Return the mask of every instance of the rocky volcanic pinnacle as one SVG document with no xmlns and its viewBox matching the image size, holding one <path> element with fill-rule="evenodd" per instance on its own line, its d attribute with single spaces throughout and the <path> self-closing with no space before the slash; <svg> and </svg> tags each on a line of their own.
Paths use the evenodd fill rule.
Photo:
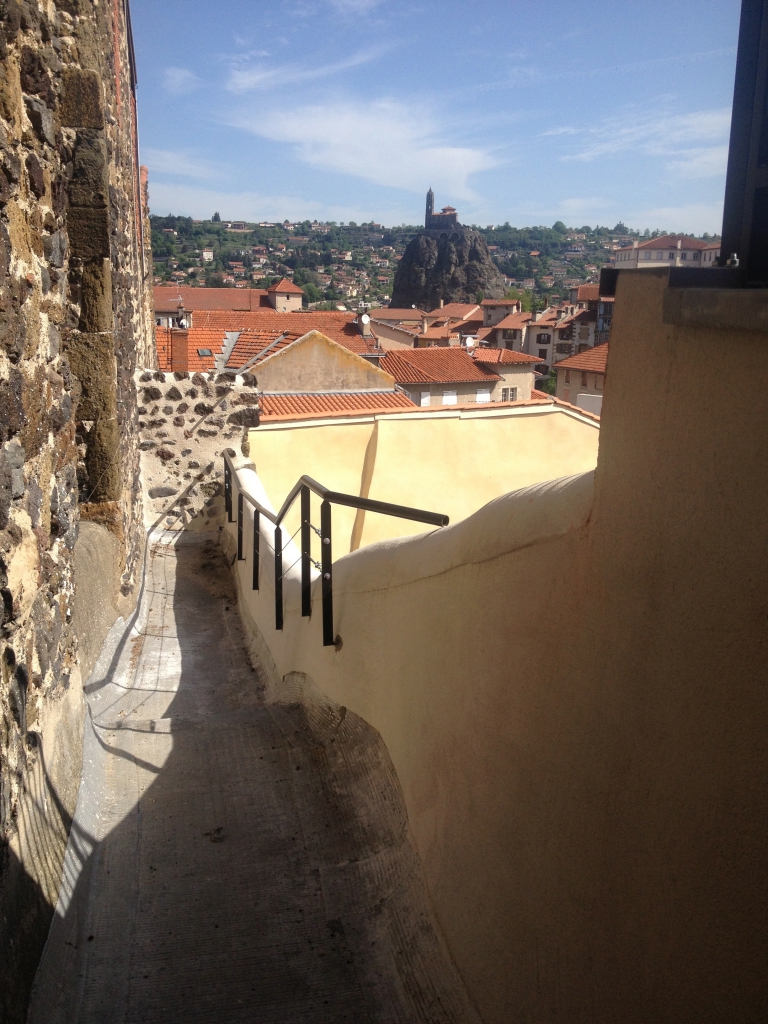
<svg viewBox="0 0 768 1024">
<path fill-rule="evenodd" d="M 486 298 L 500 298 L 505 292 L 503 279 L 491 259 L 485 239 L 477 232 L 462 228 L 456 241 L 436 238 L 421 232 L 410 241 L 398 266 L 394 282 L 391 306 L 399 308 L 415 306 L 429 311 L 438 306 L 441 299 L 445 302 L 475 302 L 479 291 Z"/>
</svg>

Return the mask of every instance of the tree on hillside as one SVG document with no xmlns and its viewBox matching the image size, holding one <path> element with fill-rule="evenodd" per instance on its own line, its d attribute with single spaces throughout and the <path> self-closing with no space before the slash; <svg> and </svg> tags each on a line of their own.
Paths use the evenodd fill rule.
<svg viewBox="0 0 768 1024">
<path fill-rule="evenodd" d="M 220 223 L 221 219 L 220 215 L 218 211 L 217 211 L 213 213 L 212 222 L 216 223 Z"/>
</svg>

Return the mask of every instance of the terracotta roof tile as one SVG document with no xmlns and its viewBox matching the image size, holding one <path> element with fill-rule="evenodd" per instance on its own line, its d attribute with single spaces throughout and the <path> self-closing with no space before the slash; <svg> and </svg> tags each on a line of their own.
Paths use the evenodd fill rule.
<svg viewBox="0 0 768 1024">
<path fill-rule="evenodd" d="M 455 303 L 448 303 L 442 307 L 438 307 L 430 312 L 429 317 L 452 318 L 463 320 L 467 319 L 474 314 L 481 311 L 479 304 Z"/>
<path fill-rule="evenodd" d="M 448 339 L 451 337 L 458 338 L 458 329 L 453 329 L 448 326 L 434 326 L 429 328 L 418 336 L 431 340 L 444 339 Z"/>
<path fill-rule="evenodd" d="M 532 316 L 531 312 L 522 312 L 510 314 L 498 323 L 493 329 L 524 329 L 531 320 Z"/>
<path fill-rule="evenodd" d="M 374 411 L 394 409 L 416 409 L 413 403 L 403 392 L 350 392 L 346 393 L 273 395 L 260 394 L 261 420 L 294 415 L 309 415 L 320 416 L 330 413 L 340 413 L 354 411 Z"/>
<path fill-rule="evenodd" d="M 599 292 L 599 285 L 580 285 L 577 290 L 577 302 L 592 301 L 598 301 L 600 297 Z"/>
<path fill-rule="evenodd" d="M 266 291 L 258 289 L 206 288 L 178 285 L 180 286 L 154 286 L 154 304 L 155 312 L 161 314 L 177 311 L 180 304 L 187 310 L 253 310 L 261 308 L 271 309 Z"/>
<path fill-rule="evenodd" d="M 677 248 L 678 239 L 680 242 L 680 248 L 684 250 L 702 250 L 708 247 L 708 243 L 701 240 L 679 235 L 664 235 L 638 243 L 637 249 L 644 249 Z M 617 251 L 625 251 L 633 249 L 635 246 L 624 246 Z"/>
<path fill-rule="evenodd" d="M 473 357 L 476 362 L 486 364 L 533 364 L 542 362 L 538 358 L 519 352 L 506 349 L 487 347 L 473 349 Z"/>
<path fill-rule="evenodd" d="M 368 311 L 372 319 L 378 319 L 384 321 L 394 321 L 413 322 L 418 321 L 429 314 L 419 309 L 405 308 L 378 307 Z"/>
<path fill-rule="evenodd" d="M 336 311 L 277 312 L 271 307 L 258 312 L 214 311 L 199 313 L 193 319 L 195 326 L 215 327 L 224 331 L 251 329 L 292 333 L 299 337 L 315 329 L 347 348 L 359 354 L 370 355 L 380 354 L 375 337 L 363 338 L 355 322 L 356 313 Z"/>
<path fill-rule="evenodd" d="M 601 373 L 605 373 L 608 355 L 608 342 L 589 349 L 583 352 L 565 359 L 556 364 L 556 369 L 571 369 Z"/>
<path fill-rule="evenodd" d="M 380 364 L 380 368 L 393 375 L 397 383 L 464 383 L 492 381 L 501 379 L 498 375 L 480 365 L 462 348 L 435 347 L 431 348 L 389 351 Z"/>
<path fill-rule="evenodd" d="M 266 291 L 275 293 L 279 292 L 283 293 L 304 295 L 304 291 L 299 287 L 284 277 L 280 281 L 270 286 Z"/>
</svg>

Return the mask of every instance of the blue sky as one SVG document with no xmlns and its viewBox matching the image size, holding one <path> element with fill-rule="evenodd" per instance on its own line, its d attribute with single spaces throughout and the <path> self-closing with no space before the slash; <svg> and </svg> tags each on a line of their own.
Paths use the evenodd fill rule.
<svg viewBox="0 0 768 1024">
<path fill-rule="evenodd" d="M 559 219 L 574 226 L 625 222 L 632 227 L 710 233 L 720 230 L 740 0 L 255 0 L 131 0 L 138 69 L 141 158 L 150 168 L 150 200 L 153 213 L 263 220 L 311 218 L 391 224 L 420 222 L 427 187 L 435 188 L 437 206 L 455 205 L 462 223 L 550 224 Z"/>
</svg>

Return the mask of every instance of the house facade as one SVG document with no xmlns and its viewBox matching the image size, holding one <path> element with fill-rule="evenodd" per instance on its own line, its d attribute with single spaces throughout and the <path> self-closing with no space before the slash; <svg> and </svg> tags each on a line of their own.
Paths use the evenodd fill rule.
<svg viewBox="0 0 768 1024">
<path fill-rule="evenodd" d="M 608 344 L 603 344 L 563 360 L 556 365 L 557 380 L 556 397 L 596 415 L 600 415 L 607 371 Z"/>
</svg>

